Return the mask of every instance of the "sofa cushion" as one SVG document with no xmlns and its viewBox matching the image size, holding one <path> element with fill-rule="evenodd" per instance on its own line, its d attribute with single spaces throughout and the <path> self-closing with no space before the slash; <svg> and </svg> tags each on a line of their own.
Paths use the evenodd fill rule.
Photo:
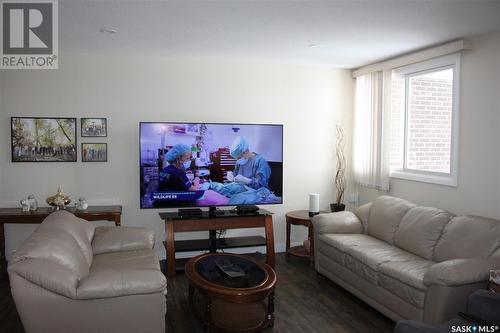
<svg viewBox="0 0 500 333">
<path fill-rule="evenodd" d="M 39 227 L 40 230 L 60 230 L 69 233 L 74 238 L 81 250 L 89 265 L 91 265 L 93 254 L 91 245 L 91 241 L 94 234 L 95 225 L 83 219 L 77 217 L 71 213 L 64 210 L 60 210 L 54 212 L 47 217 Z"/>
<path fill-rule="evenodd" d="M 428 207 L 416 207 L 409 210 L 404 216 L 394 236 L 394 244 L 399 247 L 428 260 L 432 260 L 434 249 L 443 229 L 453 216 L 451 213 L 440 209 Z"/>
<path fill-rule="evenodd" d="M 140 251 L 127 251 L 108 253 L 97 255 L 95 257 L 88 276 L 80 282 L 77 292 L 77 299 L 106 298 L 137 294 L 143 294 L 161 292 L 165 290 L 166 283 L 166 279 L 160 269 L 158 258 L 154 250 L 142 250 Z"/>
<path fill-rule="evenodd" d="M 397 296 L 408 303 L 418 308 L 423 308 L 425 304 L 425 300 L 426 292 L 412 287 L 398 280 L 386 275 L 379 275 L 379 285 L 393 294 Z"/>
<path fill-rule="evenodd" d="M 312 220 L 315 232 L 319 234 L 335 233 L 350 234 L 357 234 L 362 233 L 363 229 L 362 223 L 359 219 L 353 212 L 347 211 L 343 211 L 339 212 L 329 213 L 324 213 L 316 215 Z"/>
<path fill-rule="evenodd" d="M 95 235 L 92 243 L 92 247 L 94 255 L 110 252 L 130 251 L 137 250 L 146 250 L 154 248 L 154 231 L 143 227 L 128 227 L 124 228 L 116 226 L 104 226 L 95 228 Z"/>
<path fill-rule="evenodd" d="M 371 202 L 360 206 L 353 211 L 355 215 L 359 218 L 362 223 L 363 227 L 363 233 L 367 233 L 368 228 L 368 224 L 370 212 L 370 209 L 372 205 L 372 203 Z"/>
<path fill-rule="evenodd" d="M 434 260 L 439 262 L 447 260 L 463 258 L 486 258 L 494 254 L 500 246 L 500 221 L 498 220 L 474 216 L 456 216 L 445 227 L 439 240 L 438 241 L 434 251 Z"/>
<path fill-rule="evenodd" d="M 426 290 L 427 286 L 423 282 L 425 273 L 429 270 L 430 267 L 437 263 L 431 261 L 425 260 L 413 260 L 415 261 L 396 262 L 392 262 L 384 263 L 380 265 L 379 270 L 380 274 L 384 275 L 389 276 L 406 284 L 420 290 Z"/>
<path fill-rule="evenodd" d="M 398 198 L 387 196 L 379 196 L 373 203 L 370 209 L 368 228 L 368 234 L 393 245 L 394 239 L 394 235 L 403 217 L 411 208 L 415 207 L 415 205 L 405 200 Z"/>
<path fill-rule="evenodd" d="M 66 268 L 75 273 L 78 279 L 80 279 L 87 275 L 89 271 L 89 265 L 78 244 L 74 238 L 68 233 L 64 231 L 56 229 L 48 229 L 46 230 L 38 230 L 29 237 L 14 254 L 12 260 L 14 262 L 32 259 L 39 259 L 53 262 Z M 56 275 L 54 279 L 58 278 Z"/>
<path fill-rule="evenodd" d="M 361 234 L 322 234 L 324 235 L 319 235 L 317 244 L 315 244 L 319 251 L 325 255 L 332 259 L 338 263 L 344 265 L 345 263 L 345 250 L 350 247 L 354 246 L 365 245 L 374 245 L 378 244 L 385 243 L 373 237 L 367 235 Z"/>
<path fill-rule="evenodd" d="M 379 267 L 381 264 L 389 262 L 397 262 L 421 260 L 422 259 L 415 255 L 393 246 L 392 246 L 382 242 L 380 244 L 370 245 L 363 245 L 350 247 L 346 249 L 345 265 L 352 271 L 358 274 L 367 280 L 377 285 Z"/>
</svg>

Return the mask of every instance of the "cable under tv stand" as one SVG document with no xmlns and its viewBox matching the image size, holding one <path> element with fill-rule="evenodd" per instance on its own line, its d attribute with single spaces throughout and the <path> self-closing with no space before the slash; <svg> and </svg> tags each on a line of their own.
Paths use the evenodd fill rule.
<svg viewBox="0 0 500 333">
<path fill-rule="evenodd" d="M 225 214 L 221 215 L 210 214 L 210 211 L 204 211 L 200 214 L 191 216 L 181 215 L 177 212 L 159 213 L 160 217 L 165 221 L 165 231 L 166 239 L 164 243 L 167 254 L 167 276 L 172 277 L 176 275 L 176 267 L 175 252 L 183 252 L 207 250 L 211 252 L 215 252 L 219 249 L 225 249 L 246 247 L 253 246 L 266 246 L 266 261 L 272 267 L 274 267 L 274 240 L 272 218 L 272 213 L 265 210 L 260 209 L 250 214 L 240 214 L 235 210 L 220 210 Z M 221 239 L 217 239 L 216 234 L 216 230 L 227 229 L 238 229 L 241 228 L 264 228 L 266 237 L 259 236 L 233 237 Z M 175 232 L 205 231 L 203 230 L 209 230 L 209 239 L 180 240 L 176 241 L 174 236 Z"/>
</svg>

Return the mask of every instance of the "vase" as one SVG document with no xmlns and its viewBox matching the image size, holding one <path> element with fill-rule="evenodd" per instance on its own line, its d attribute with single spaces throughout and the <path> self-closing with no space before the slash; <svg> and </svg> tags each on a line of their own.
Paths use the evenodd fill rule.
<svg viewBox="0 0 500 333">
<path fill-rule="evenodd" d="M 59 186 L 57 194 L 49 197 L 46 200 L 47 204 L 54 207 L 58 210 L 61 209 L 65 209 L 65 208 L 71 201 L 72 200 L 68 196 L 63 193 L 61 187 Z"/>
<path fill-rule="evenodd" d="M 332 212 L 337 212 L 344 211 L 345 209 L 345 204 L 341 204 L 333 203 L 331 205 L 330 203 L 331 211 Z"/>
</svg>

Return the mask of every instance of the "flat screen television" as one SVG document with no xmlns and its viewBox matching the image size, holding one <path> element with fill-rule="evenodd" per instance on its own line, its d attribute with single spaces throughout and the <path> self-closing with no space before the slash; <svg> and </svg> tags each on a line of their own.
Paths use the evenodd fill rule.
<svg viewBox="0 0 500 333">
<path fill-rule="evenodd" d="M 154 208 L 204 207 L 278 204 L 282 204 L 283 170 L 283 125 L 266 124 L 146 122 L 141 122 L 139 126 L 140 148 L 140 205 L 141 209 Z"/>
</svg>

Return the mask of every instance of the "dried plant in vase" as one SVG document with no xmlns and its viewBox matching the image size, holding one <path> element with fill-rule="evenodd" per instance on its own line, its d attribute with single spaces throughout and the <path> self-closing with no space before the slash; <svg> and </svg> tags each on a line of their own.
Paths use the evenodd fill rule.
<svg viewBox="0 0 500 333">
<path fill-rule="evenodd" d="M 337 161 L 336 168 L 335 180 L 336 196 L 336 202 L 330 205 L 331 207 L 331 211 L 334 212 L 343 211 L 345 208 L 345 204 L 343 204 L 344 195 L 345 191 L 345 174 L 346 162 L 344 153 L 345 143 L 344 141 L 345 137 L 344 132 L 341 126 L 337 125 L 336 128 L 336 146 L 335 144 Z"/>
</svg>

